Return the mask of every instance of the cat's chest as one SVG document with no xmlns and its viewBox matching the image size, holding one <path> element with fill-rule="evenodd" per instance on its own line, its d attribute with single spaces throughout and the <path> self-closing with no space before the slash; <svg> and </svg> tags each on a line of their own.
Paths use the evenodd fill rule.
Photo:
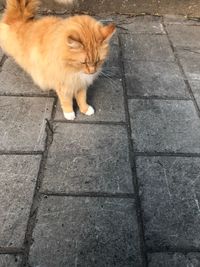
<svg viewBox="0 0 200 267">
<path fill-rule="evenodd" d="M 98 73 L 92 74 L 88 74 L 80 73 L 79 76 L 80 82 L 84 84 L 82 85 L 90 86 L 94 81 L 96 79 L 98 75 Z"/>
</svg>

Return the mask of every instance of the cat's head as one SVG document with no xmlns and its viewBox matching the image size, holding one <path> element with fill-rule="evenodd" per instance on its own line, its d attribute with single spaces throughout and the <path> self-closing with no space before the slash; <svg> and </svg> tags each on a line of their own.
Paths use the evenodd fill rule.
<svg viewBox="0 0 200 267">
<path fill-rule="evenodd" d="M 115 24 L 110 24 L 105 26 L 101 23 L 97 21 L 89 16 L 73 16 L 68 21 L 68 30 L 65 37 L 66 43 L 66 51 L 65 58 L 68 65 L 78 72 L 86 74 L 94 74 L 100 71 L 103 64 L 107 57 L 109 50 L 109 42 L 111 38 L 115 31 Z"/>
</svg>

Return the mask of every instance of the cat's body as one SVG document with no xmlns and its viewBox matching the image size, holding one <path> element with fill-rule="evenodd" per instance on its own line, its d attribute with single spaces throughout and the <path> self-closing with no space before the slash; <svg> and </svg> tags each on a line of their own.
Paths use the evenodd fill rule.
<svg viewBox="0 0 200 267">
<path fill-rule="evenodd" d="M 77 103 L 81 111 L 87 115 L 92 115 L 94 112 L 93 108 L 88 105 L 86 101 L 86 91 L 89 85 L 91 85 L 101 69 L 103 63 L 107 56 L 108 50 L 108 42 L 114 31 L 114 25 L 104 26 L 89 16 L 76 16 L 66 19 L 62 19 L 55 17 L 47 17 L 36 20 L 33 18 L 38 4 L 36 0 L 7 0 L 7 9 L 0 25 L 0 45 L 6 53 L 13 57 L 20 66 L 31 75 L 36 84 L 40 86 L 42 90 L 54 89 L 58 94 L 65 117 L 72 120 L 75 116 L 73 109 L 73 98 L 76 98 Z"/>
</svg>

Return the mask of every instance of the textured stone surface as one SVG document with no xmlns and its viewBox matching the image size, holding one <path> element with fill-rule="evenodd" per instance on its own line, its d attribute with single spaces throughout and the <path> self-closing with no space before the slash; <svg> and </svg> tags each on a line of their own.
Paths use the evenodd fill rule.
<svg viewBox="0 0 200 267">
<path fill-rule="evenodd" d="M 121 34 L 123 52 L 123 56 L 125 60 L 133 60 L 133 61 L 137 60 L 158 61 L 162 61 L 160 62 L 167 61 L 174 61 L 174 56 L 171 49 L 169 42 L 166 36 L 162 35 L 137 35 Z"/>
<path fill-rule="evenodd" d="M 179 58 L 184 70 L 186 75 L 188 79 L 197 80 L 199 80 L 200 82 L 200 49 L 190 48 L 183 48 L 180 50 L 178 50 L 178 54 Z"/>
<path fill-rule="evenodd" d="M 200 47 L 200 28 L 199 26 L 185 25 L 180 24 L 178 25 L 169 25 L 167 26 L 167 30 L 172 41 L 175 46 L 195 47 Z"/>
<path fill-rule="evenodd" d="M 28 220 L 37 177 L 38 173 L 41 156 L 19 155 L 20 156 L 9 155 L 1 155 L 0 158 L 0 214 L 1 214 L 0 219 L 1 230 L 0 241 L 0 247 L 21 247 L 23 243 Z"/>
<path fill-rule="evenodd" d="M 2 96 L 4 97 L 0 97 L 0 104 L 1 108 L 0 119 L 0 150 L 8 151 L 11 150 L 22 150 L 26 151 L 33 150 L 43 150 L 46 136 L 45 129 L 46 123 L 45 119 L 49 119 L 51 115 L 51 112 L 53 104 L 53 98 L 39 98 L 33 97 L 29 98 L 15 97 L 6 97 Z"/>
<path fill-rule="evenodd" d="M 35 94 L 45 94 L 44 90 L 43 92 L 40 88 L 35 85 L 32 80 L 30 76 L 23 71 L 14 61 L 13 59 L 9 58 L 5 61 L 5 62 L 2 68 L 2 70 L 0 74 L 0 94 L 28 94 L 26 95 Z M 46 92 L 47 95 L 49 93 L 47 92 Z"/>
<path fill-rule="evenodd" d="M 167 14 L 163 16 L 163 20 L 165 24 L 176 24 L 193 25 L 200 25 L 200 23 L 198 19 L 199 18 L 192 18 L 191 16 L 191 20 L 188 16 L 188 19 L 186 16 L 180 15 Z"/>
<path fill-rule="evenodd" d="M 163 1 L 157 0 L 116 0 L 112 1 L 108 0 L 96 0 L 92 1 L 88 0 L 80 0 L 82 1 L 75 0 L 75 4 L 72 8 L 78 12 L 85 12 L 95 14 L 103 13 L 108 16 L 109 12 L 113 13 L 121 14 L 123 13 L 139 15 L 144 14 L 153 14 L 157 15 L 168 14 L 180 14 L 187 15 L 190 17 L 200 17 L 199 4 L 199 0 L 189 0 L 185 1 L 175 0 L 167 0 Z M 43 0 L 42 9 L 46 10 L 51 9 L 59 11 L 67 11 L 71 10 L 71 6 L 61 5 L 56 4 L 54 0 Z M 2 6 L 2 3 L 5 3 L 5 0 L 0 0 L 0 6 Z"/>
<path fill-rule="evenodd" d="M 147 266 L 152 267 L 195 267 L 199 267 L 200 265 L 200 253 L 190 253 L 186 254 L 178 253 L 154 253 L 148 255 L 149 265 Z"/>
<path fill-rule="evenodd" d="M 82 0 L 84 1 L 77 1 L 80 10 L 84 10 L 88 12 L 88 10 L 90 10 L 97 14 L 100 12 L 106 13 L 105 12 L 127 13 L 133 12 L 138 14 L 144 12 L 148 10 L 150 12 L 146 12 L 152 14 L 156 12 L 157 8 L 157 0 L 142 1 L 140 0 L 115 0 L 115 2 L 107 0 L 93 1 L 91 5 L 91 2 L 87 0 Z"/>
<path fill-rule="evenodd" d="M 157 0 L 158 2 L 158 14 L 174 14 L 179 15 L 181 14 L 186 16 L 184 17 L 199 17 L 200 15 L 199 4 L 199 0 L 188 0 L 184 1 L 174 0 L 161 0 L 163 1 Z"/>
<path fill-rule="evenodd" d="M 90 125 L 62 124 L 57 124 L 55 128 L 54 140 L 49 150 L 49 152 L 43 180 L 42 190 L 45 190 L 57 192 L 83 191 L 108 192 L 131 192 L 133 191 L 128 149 L 126 129 L 122 126 Z"/>
<path fill-rule="evenodd" d="M 102 72 L 104 73 L 104 76 L 114 77 L 118 77 L 118 79 L 121 75 L 120 69 L 119 52 L 120 52 L 119 48 L 118 33 L 116 32 L 112 38 L 110 42 L 110 52 L 109 52 L 107 60 L 104 65 L 103 68 Z"/>
<path fill-rule="evenodd" d="M 179 68 L 176 64 L 172 63 L 164 62 L 165 63 L 159 62 L 148 62 L 140 61 L 142 62 L 127 61 L 125 65 L 125 74 L 127 87 L 129 96 L 166 97 L 174 97 L 189 98 L 189 94 L 186 87 L 185 83 L 180 72 Z"/>
<path fill-rule="evenodd" d="M 136 216 L 134 210 L 134 202 L 130 199 L 95 198 L 63 197 L 48 197 L 47 199 L 43 199 L 38 214 L 38 221 L 33 234 L 34 242 L 31 248 L 30 255 L 30 266 L 52 267 L 57 266 L 80 266 L 84 267 L 93 266 L 114 266 L 119 267 L 130 266 L 141 266 L 139 247 L 138 232 Z"/>
<path fill-rule="evenodd" d="M 88 91 L 88 103 L 95 108 L 95 114 L 92 116 L 86 116 L 78 112 L 77 116 L 77 120 L 92 121 L 125 121 L 124 101 L 122 84 L 121 80 L 113 78 L 99 78 L 90 88 Z M 55 115 L 55 120 L 66 120 L 63 115 L 63 113 L 59 104 L 57 108 L 56 117 Z"/>
<path fill-rule="evenodd" d="M 190 80 L 189 83 L 191 87 L 193 93 L 199 107 L 200 110 L 200 80 Z"/>
<path fill-rule="evenodd" d="M 180 248 L 189 250 L 200 248 L 200 182 L 199 178 L 200 168 L 200 159 L 198 158 L 156 157 L 139 157 L 137 160 L 137 173 L 139 181 L 139 191 L 144 221 L 145 235 L 146 243 L 148 247 L 154 250 L 173 248 L 173 249 Z"/>
<path fill-rule="evenodd" d="M 160 17 L 146 16 L 140 16 L 131 18 L 127 19 L 124 19 L 124 23 L 120 23 L 120 27 L 121 26 L 129 32 L 134 34 L 145 33 L 165 34 L 165 32 L 163 26 L 161 22 L 161 18 Z"/>
<path fill-rule="evenodd" d="M 20 267 L 21 265 L 21 258 L 19 256 L 9 255 L 0 255 L 0 267 Z"/>
<path fill-rule="evenodd" d="M 1 60 L 3 56 L 3 52 L 1 48 L 0 49 L 0 60 Z"/>
<path fill-rule="evenodd" d="M 192 102 L 193 101 L 159 100 L 129 100 L 129 106 L 132 129 L 132 136 L 135 150 L 143 152 L 181 152 L 200 153 L 200 121 Z"/>
</svg>

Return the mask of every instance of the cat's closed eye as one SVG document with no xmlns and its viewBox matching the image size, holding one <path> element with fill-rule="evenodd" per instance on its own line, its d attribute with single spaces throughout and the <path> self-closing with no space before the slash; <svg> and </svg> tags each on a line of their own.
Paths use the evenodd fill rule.
<svg viewBox="0 0 200 267">
<path fill-rule="evenodd" d="M 104 61 L 104 59 L 98 59 L 98 60 L 94 62 L 90 62 L 84 61 L 85 62 L 80 62 L 80 64 L 85 65 L 91 66 L 89 65 L 93 66 L 97 66 L 103 63 Z"/>
</svg>

